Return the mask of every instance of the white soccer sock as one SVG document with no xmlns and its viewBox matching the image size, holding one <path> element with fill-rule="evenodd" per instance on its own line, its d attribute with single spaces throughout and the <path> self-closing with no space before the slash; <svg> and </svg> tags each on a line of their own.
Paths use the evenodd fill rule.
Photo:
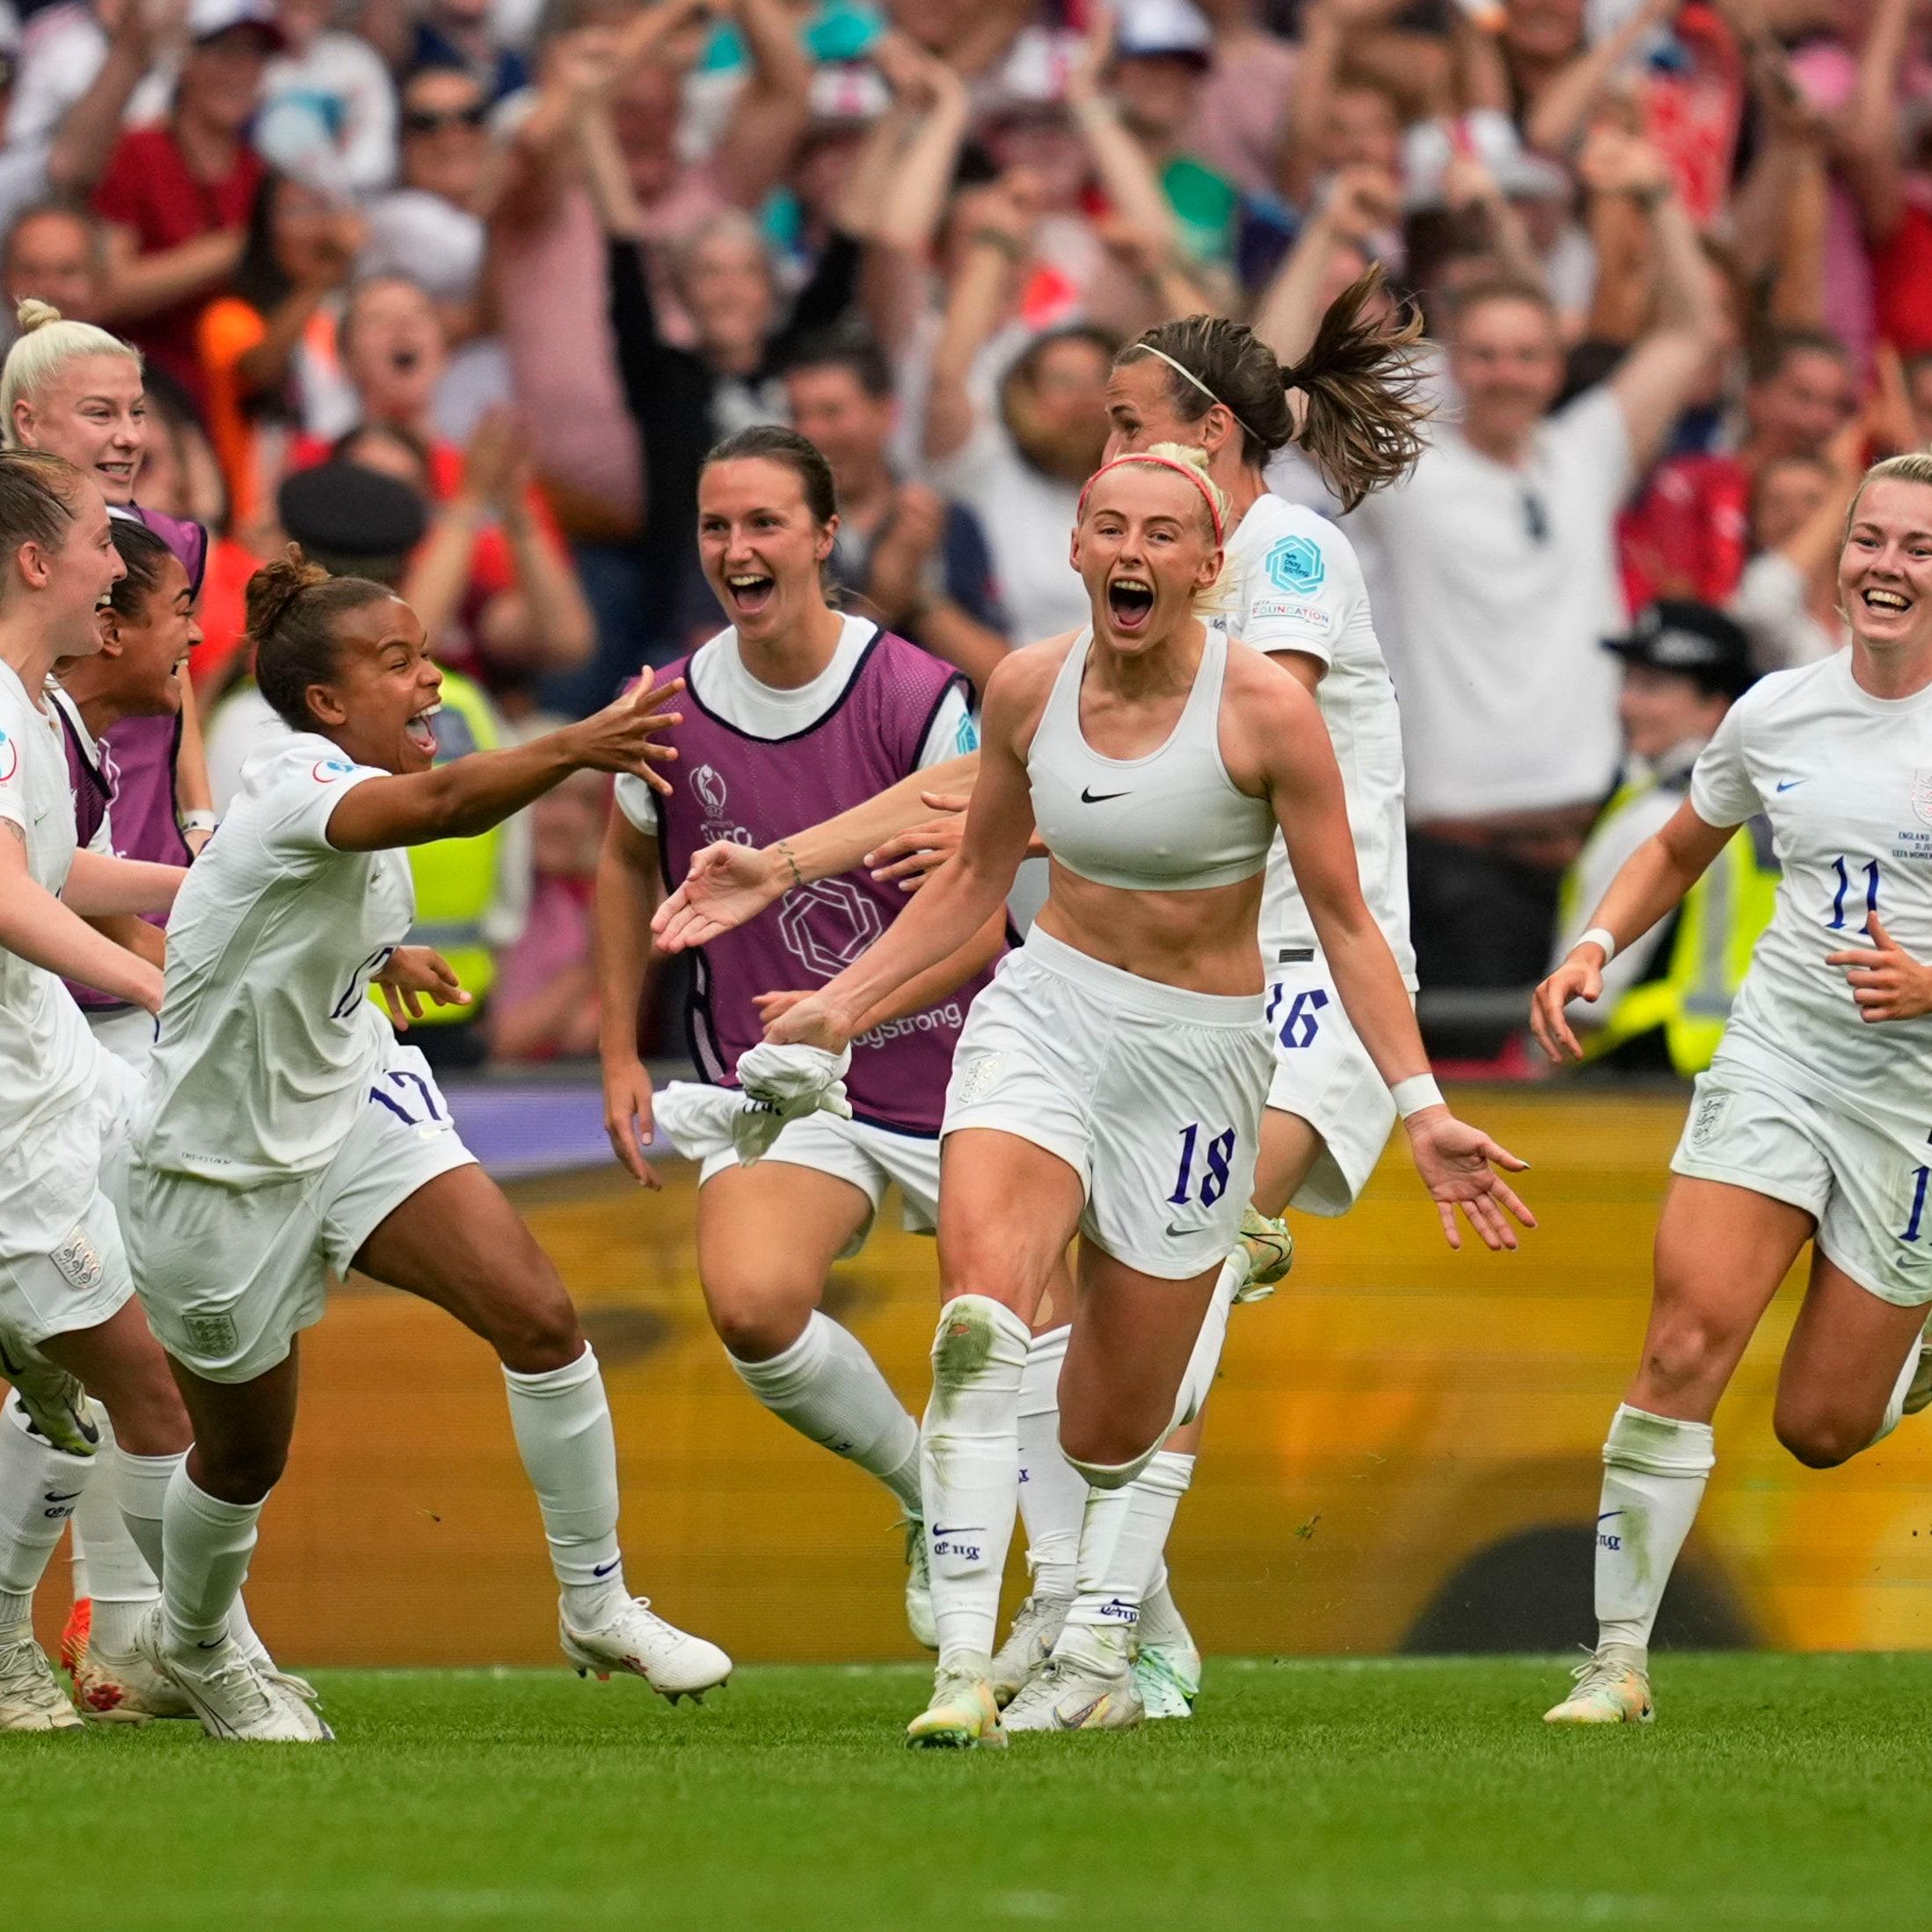
<svg viewBox="0 0 1932 1932">
<path fill-rule="evenodd" d="M 799 1433 L 877 1476 L 892 1491 L 909 1518 L 921 1515 L 917 1425 L 857 1337 L 820 1312 L 813 1311 L 796 1341 L 779 1354 L 763 1361 L 745 1361 L 725 1352 L 734 1371 L 762 1404 Z"/>
<path fill-rule="evenodd" d="M 186 1451 L 155 1456 L 133 1455 L 115 1446 L 114 1483 L 122 1523 L 151 1574 L 158 1579 L 162 1570 L 164 1536 L 164 1520 L 168 1488 L 176 1470 L 185 1466 Z M 229 1616 L 229 1634 L 243 1654 L 252 1660 L 272 1663 L 268 1651 L 251 1623 L 244 1596 L 237 1593 Z"/>
<path fill-rule="evenodd" d="M 1026 1325 L 1012 1310 L 988 1297 L 967 1294 L 953 1299 L 942 1312 L 933 1344 L 934 1387 L 922 1432 L 922 1476 L 941 1670 L 959 1666 L 983 1672 L 993 1648 L 1000 1587 L 1016 1510 L 1018 1469 L 1017 1403 L 1030 1337 Z"/>
<path fill-rule="evenodd" d="M 1165 1450 L 1157 1453 L 1132 1486 L 1113 1492 L 1095 1491 L 1090 1501 L 1081 1542 L 1080 1593 L 1069 1610 L 1065 1630 L 1054 1647 L 1054 1655 L 1099 1663 L 1101 1655 L 1083 1633 L 1107 1628 L 1132 1636 L 1139 1624 L 1142 1600 L 1162 1567 L 1162 1551 L 1180 1500 L 1191 1482 L 1195 1457 Z"/>
<path fill-rule="evenodd" d="M 1177 1396 L 1173 1423 L 1168 1433 L 1195 1419 L 1204 1407 L 1213 1386 L 1222 1351 L 1234 1295 L 1246 1279 L 1246 1256 L 1239 1251 L 1224 1263 L 1216 1282 Z"/>
<path fill-rule="evenodd" d="M 619 1498 L 613 1426 L 597 1359 L 587 1343 L 581 1356 L 560 1369 L 526 1374 L 505 1368 L 513 1429 L 521 1459 L 539 1503 L 554 1571 L 563 1590 L 564 1608 L 574 1628 L 593 1631 L 609 1622 L 627 1600 L 617 1536 Z"/>
<path fill-rule="evenodd" d="M 165 1555 L 162 1569 L 163 1621 L 167 1637 L 179 1647 L 214 1648 L 230 1633 L 230 1622 L 257 1539 L 259 1520 L 266 1499 L 250 1504 L 228 1503 L 201 1491 L 186 1471 L 184 1459 L 171 1478 L 166 1493 L 164 1520 Z"/>
<path fill-rule="evenodd" d="M 71 1600 L 76 1604 L 91 1600 L 91 1582 L 83 1535 L 78 1522 L 69 1525 L 69 1582 Z"/>
<path fill-rule="evenodd" d="M 92 1472 L 92 1459 L 66 1454 L 30 1428 L 28 1416 L 17 1394 L 10 1389 L 0 1414 L 0 1633 L 17 1633 L 30 1622 L 33 1596 Z"/>
<path fill-rule="evenodd" d="M 95 1460 L 98 1465 L 83 1498 L 77 1504 L 73 1527 L 77 1552 L 84 1547 L 89 1594 L 93 1604 L 89 1646 L 111 1658 L 124 1658 L 132 1651 L 135 1628 L 155 1602 L 160 1592 L 157 1577 L 125 1521 L 120 1498 L 123 1458 L 118 1450 L 110 1418 L 98 1403 L 93 1414 L 102 1439 Z"/>
<path fill-rule="evenodd" d="M 1666 1586 L 1697 1511 L 1715 1457 L 1710 1425 L 1657 1416 L 1623 1404 L 1616 1410 L 1602 1454 L 1606 1468 L 1598 1519 L 1595 1569 L 1595 1608 L 1600 1624 L 1600 1647 L 1614 1644 L 1645 1654 Z"/>
<path fill-rule="evenodd" d="M 1070 1600 L 1077 1588 L 1077 1564 L 1083 1520 L 1089 1492 L 1088 1483 L 1061 1454 L 1058 1440 L 1058 1384 L 1071 1326 L 1063 1325 L 1032 1338 L 1022 1374 L 1017 1418 L 1019 1456 L 1019 1510 L 1028 1537 L 1027 1560 L 1036 1596 Z"/>
<path fill-rule="evenodd" d="M 1170 1590 L 1168 1574 L 1164 1562 L 1143 1600 L 1137 1637 L 1142 1648 L 1156 1646 L 1191 1650 L 1198 1648 Z"/>
<path fill-rule="evenodd" d="M 1915 1342 L 1908 1350 L 1878 1427 L 1865 1447 L 1874 1447 L 1895 1430 L 1902 1418 L 1905 1403 L 1919 1366 L 1921 1343 Z"/>
</svg>

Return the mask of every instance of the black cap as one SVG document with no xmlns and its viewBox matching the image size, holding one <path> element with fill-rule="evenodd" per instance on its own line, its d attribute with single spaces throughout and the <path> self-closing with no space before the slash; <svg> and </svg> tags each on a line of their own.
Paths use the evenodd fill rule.
<svg viewBox="0 0 1932 1932">
<path fill-rule="evenodd" d="M 319 558 L 380 559 L 405 558 L 420 542 L 427 527 L 427 509 L 420 495 L 407 485 L 386 474 L 349 462 L 334 460 L 292 473 L 281 483 L 277 498 L 280 520 L 288 536 Z"/>
<path fill-rule="evenodd" d="M 1688 600 L 1660 600 L 1640 611 L 1629 634 L 1605 641 L 1605 647 L 1628 662 L 1688 677 L 1710 693 L 1738 697 L 1756 680 L 1748 633 L 1733 618 L 1712 606 Z"/>
</svg>

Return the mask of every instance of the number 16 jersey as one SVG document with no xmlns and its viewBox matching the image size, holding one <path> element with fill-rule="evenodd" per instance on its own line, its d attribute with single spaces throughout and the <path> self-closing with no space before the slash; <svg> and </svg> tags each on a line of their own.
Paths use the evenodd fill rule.
<svg viewBox="0 0 1932 1932">
<path fill-rule="evenodd" d="M 244 1188 L 324 1169 L 353 1127 L 384 1052 L 390 1028 L 366 996 L 370 981 L 412 926 L 415 898 L 405 853 L 339 851 L 327 842 L 327 826 L 337 805 L 357 784 L 389 774 L 347 762 L 335 743 L 316 733 L 280 734 L 244 769 L 242 791 L 183 884 L 169 924 L 164 995 L 157 1044 L 133 1134 L 133 1156 L 145 1166 Z"/>
<path fill-rule="evenodd" d="M 1843 968 L 1824 963 L 1833 952 L 1870 948 L 1865 923 L 1874 909 L 1889 934 L 1914 959 L 1932 964 L 1932 688 L 1899 700 L 1876 698 L 1855 682 L 1849 650 L 1810 667 L 1766 676 L 1732 707 L 1694 769 L 1689 803 L 1708 825 L 1734 826 L 1761 812 L 1768 817 L 1782 873 L 1772 923 L 1759 942 L 1714 1067 L 1753 1067 L 1817 1101 L 1893 1125 L 1903 1119 L 1932 1128 L 1932 1017 L 1872 1024 L 1863 1020 Z"/>
</svg>

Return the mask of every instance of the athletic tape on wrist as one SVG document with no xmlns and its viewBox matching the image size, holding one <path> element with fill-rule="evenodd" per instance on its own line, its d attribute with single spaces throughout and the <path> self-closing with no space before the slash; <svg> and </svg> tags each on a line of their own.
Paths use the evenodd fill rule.
<svg viewBox="0 0 1932 1932">
<path fill-rule="evenodd" d="M 1390 1090 L 1400 1116 L 1405 1119 L 1414 1113 L 1425 1108 L 1447 1105 L 1433 1075 L 1423 1074 L 1408 1077 L 1397 1083 Z"/>
<path fill-rule="evenodd" d="M 1581 935 L 1577 944 L 1593 943 L 1600 947 L 1604 954 L 1604 962 L 1607 966 L 1615 956 L 1617 949 L 1615 938 L 1608 930 L 1601 927 L 1593 927 Z"/>
</svg>

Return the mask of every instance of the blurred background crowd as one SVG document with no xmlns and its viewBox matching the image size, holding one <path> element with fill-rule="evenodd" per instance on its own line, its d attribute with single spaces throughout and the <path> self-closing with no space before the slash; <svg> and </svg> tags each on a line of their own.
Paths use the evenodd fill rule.
<svg viewBox="0 0 1932 1932">
<path fill-rule="evenodd" d="M 1403 711 L 1415 933 L 1432 1047 L 1447 1061 L 1520 1071 L 1521 998 L 1751 677 L 1841 648 L 1834 559 L 1850 486 L 1869 458 L 1932 441 L 1932 10 L 1921 0 L 0 0 L 0 262 L 5 289 L 126 335 L 146 354 L 149 429 L 137 500 L 214 530 L 193 672 L 219 806 L 262 718 L 240 633 L 246 577 L 291 536 L 327 563 L 394 580 L 420 611 L 454 679 L 439 724 L 446 757 L 584 711 L 719 626 L 695 559 L 695 479 L 711 442 L 752 422 L 791 421 L 826 451 L 842 497 L 835 568 L 849 603 L 983 681 L 1004 651 L 1083 620 L 1066 534 L 1106 435 L 1105 383 L 1114 347 L 1164 317 L 1206 310 L 1245 317 L 1286 361 L 1307 350 L 1326 303 L 1373 262 L 1427 317 L 1437 418 L 1413 478 L 1345 513 L 1292 451 L 1270 477 L 1278 491 L 1337 514 L 1359 549 Z M 448 1033 L 446 1060 L 528 1061 L 594 1050 L 587 901 L 608 798 L 588 774 L 492 838 L 418 855 L 421 914 L 485 1000 Z M 1681 1071 L 1764 899 L 1762 857 L 1746 833 L 1701 909 L 1625 963 L 1623 1013 L 1603 1035 L 1640 1034 Z"/>
</svg>

